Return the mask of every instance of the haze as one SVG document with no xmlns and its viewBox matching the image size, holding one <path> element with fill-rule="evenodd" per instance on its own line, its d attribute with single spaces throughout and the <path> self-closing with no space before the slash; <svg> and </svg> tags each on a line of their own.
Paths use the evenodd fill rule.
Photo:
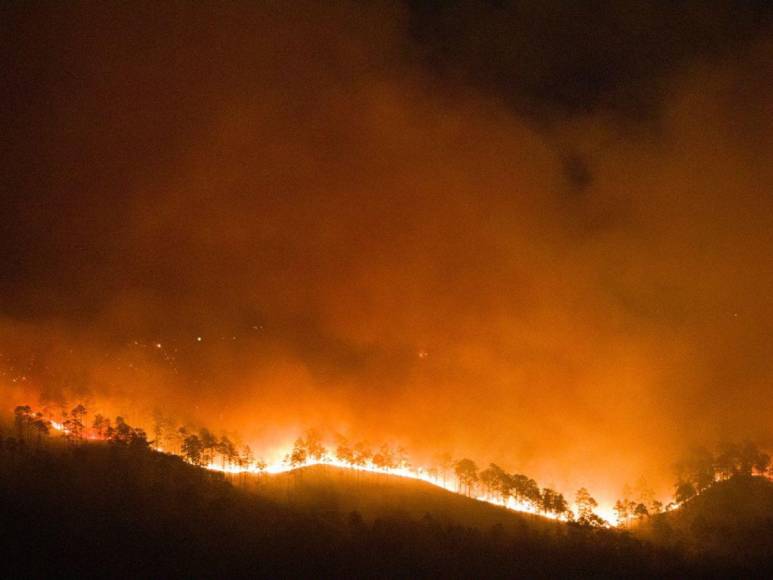
<svg viewBox="0 0 773 580">
<path fill-rule="evenodd" d="M 550 10 L 572 15 L 571 3 L 557 3 L 544 13 L 528 2 L 518 11 L 488 6 L 481 23 L 468 18 L 463 3 L 451 8 L 381 3 L 292 6 L 269 2 L 240 4 L 15 6 L 3 8 L 2 177 L 0 388 L 19 400 L 33 396 L 52 405 L 79 400 L 137 417 L 161 410 L 181 421 L 235 433 L 258 448 L 277 444 L 310 427 L 376 441 L 396 441 L 421 458 L 445 451 L 522 470 L 562 489 L 586 485 L 605 498 L 642 475 L 658 486 L 671 481 L 671 463 L 689 445 L 750 438 L 771 447 L 773 358 L 773 109 L 770 11 L 757 4 L 693 6 L 692 36 L 669 33 L 664 5 L 563 19 L 557 31 Z M 652 39 L 640 32 L 645 21 L 661 32 Z"/>
</svg>

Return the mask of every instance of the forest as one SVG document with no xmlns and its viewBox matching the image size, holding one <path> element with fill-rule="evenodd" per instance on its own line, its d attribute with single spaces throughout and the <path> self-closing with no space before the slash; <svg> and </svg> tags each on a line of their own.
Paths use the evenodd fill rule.
<svg viewBox="0 0 773 580">
<path fill-rule="evenodd" d="M 408 461 L 385 445 L 368 457 L 362 446 L 340 439 L 334 453 L 341 462 L 385 465 L 383 472 L 341 468 L 339 463 L 324 463 L 328 452 L 314 431 L 298 439 L 286 459 L 288 470 L 273 474 L 246 449 L 235 450 L 227 438 L 216 437 L 204 428 L 195 433 L 178 429 L 181 454 L 158 451 L 156 441 L 121 417 L 110 420 L 97 414 L 87 423 L 88 409 L 79 403 L 57 422 L 26 405 L 17 406 L 0 439 L 0 501 L 8 566 L 35 576 L 65 570 L 77 574 L 222 576 L 274 575 L 323 576 L 355 575 L 584 577 L 590 575 L 680 577 L 745 573 L 755 575 L 771 566 L 769 555 L 773 537 L 773 485 L 762 474 L 770 460 L 752 444 L 723 446 L 716 455 L 697 449 L 679 465 L 673 505 L 659 509 L 625 497 L 618 501 L 619 527 L 612 527 L 594 513 L 595 501 L 586 489 L 577 490 L 573 511 L 562 494 L 539 486 L 530 477 L 509 474 L 494 464 L 480 471 L 471 459 L 449 460 L 445 469 L 457 479 L 458 494 L 427 483 L 389 475 L 388 468 Z M 531 502 L 535 513 L 521 513 L 474 499 L 477 493 Z M 740 510 L 738 501 L 729 506 L 727 496 L 751 496 L 746 520 L 727 523 L 726 512 Z M 736 536 L 745 538 L 731 553 L 715 546 L 718 533 L 726 543 Z M 206 464 L 230 467 L 242 465 L 244 470 L 206 468 Z M 566 515 L 554 521 L 543 516 Z"/>
</svg>

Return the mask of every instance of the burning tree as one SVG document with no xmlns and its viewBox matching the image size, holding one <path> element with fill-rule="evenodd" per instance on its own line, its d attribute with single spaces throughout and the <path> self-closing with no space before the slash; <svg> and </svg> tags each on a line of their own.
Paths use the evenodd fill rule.
<svg viewBox="0 0 773 580">
<path fill-rule="evenodd" d="M 352 452 L 352 463 L 354 466 L 361 467 L 365 466 L 372 456 L 372 452 L 367 444 L 363 442 L 359 442 L 354 445 Z"/>
<path fill-rule="evenodd" d="M 197 435 L 191 434 L 184 437 L 181 448 L 184 458 L 190 463 L 199 467 L 202 463 L 202 451 L 203 447 L 201 442 Z"/>
<path fill-rule="evenodd" d="M 600 527 L 604 526 L 606 522 L 593 511 L 598 507 L 598 502 L 592 497 L 586 488 L 582 487 L 576 492 L 575 502 L 577 509 L 577 523 L 584 526 L 596 527 Z"/>
<path fill-rule="evenodd" d="M 83 439 L 84 425 L 84 419 L 87 413 L 86 406 L 79 404 L 72 409 L 64 422 L 65 433 L 70 441 L 78 445 Z"/>
<path fill-rule="evenodd" d="M 305 441 L 301 438 L 297 438 L 287 460 L 291 467 L 296 468 L 306 463 L 307 459 L 307 451 Z"/>
<path fill-rule="evenodd" d="M 324 461 L 327 457 L 327 451 L 322 443 L 322 439 L 318 432 L 312 429 L 312 430 L 307 431 L 304 444 L 308 458 L 313 461 L 320 462 Z"/>
<path fill-rule="evenodd" d="M 350 465 L 355 465 L 354 456 L 354 451 L 345 437 L 338 435 L 337 438 L 337 445 L 335 453 L 336 455 L 336 459 L 341 462 Z"/>
<path fill-rule="evenodd" d="M 478 479 L 477 465 L 472 460 L 465 458 L 456 462 L 454 468 L 458 481 L 458 487 L 459 491 L 464 493 L 468 496 L 471 496 L 472 490 Z"/>
</svg>

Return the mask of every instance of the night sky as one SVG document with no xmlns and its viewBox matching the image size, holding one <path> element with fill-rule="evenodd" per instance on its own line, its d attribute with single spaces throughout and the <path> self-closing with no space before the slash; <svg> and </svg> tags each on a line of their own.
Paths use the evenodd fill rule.
<svg viewBox="0 0 773 580">
<path fill-rule="evenodd" d="M 15 399 L 32 396 L 51 403 L 83 399 L 137 415 L 161 408 L 182 420 L 240 432 L 245 439 L 268 442 L 308 427 L 401 442 L 418 454 L 449 450 L 519 467 L 558 484 L 590 484 L 608 492 L 642 474 L 657 482 L 685 446 L 748 437 L 773 445 L 773 89 L 773 10 L 768 2 L 573 2 L 436 2 L 4 3 L 0 11 L 0 368 L 0 391 Z"/>
</svg>

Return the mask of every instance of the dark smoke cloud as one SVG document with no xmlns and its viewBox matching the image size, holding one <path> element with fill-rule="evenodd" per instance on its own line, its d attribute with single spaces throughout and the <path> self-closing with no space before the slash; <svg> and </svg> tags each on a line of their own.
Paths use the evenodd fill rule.
<svg viewBox="0 0 773 580">
<path fill-rule="evenodd" d="M 563 85 L 567 67 L 552 68 L 580 29 L 552 47 L 528 34 L 512 47 L 537 51 L 500 84 L 503 71 L 467 76 L 471 61 L 506 67 L 513 59 L 484 51 L 477 62 L 465 51 L 475 37 L 455 31 L 462 55 L 439 50 L 426 20 L 447 32 L 445 14 L 434 18 L 409 6 L 249 5 L 81 5 L 5 8 L 3 142 L 2 323 L 3 388 L 15 398 L 36 390 L 46 402 L 86 398 L 123 414 L 162 407 L 182 419 L 240 432 L 248 440 L 273 440 L 310 426 L 402 441 L 417 454 L 449 449 L 531 472 L 563 486 L 589 484 L 606 494 L 643 473 L 659 479 L 682 447 L 726 437 L 754 437 L 769 445 L 773 305 L 770 44 L 764 40 L 768 27 L 741 11 L 736 27 L 710 36 L 719 44 L 702 53 L 695 33 L 683 41 L 659 28 L 667 15 L 626 15 L 623 22 L 669 40 L 668 49 L 651 55 L 630 37 L 611 70 L 582 52 L 566 66 L 579 76 L 587 65 L 605 74 L 585 89 Z M 657 106 L 641 119 L 614 105 L 625 94 L 655 94 Z M 619 32 L 602 14 L 602 32 L 585 51 L 603 55 Z M 538 25 L 560 37 L 563 10 Z M 716 9 L 696 29 L 725 22 L 726 10 Z M 464 15 L 459 21 L 465 32 L 485 26 Z M 489 39 L 504 44 L 506 29 Z"/>
</svg>

